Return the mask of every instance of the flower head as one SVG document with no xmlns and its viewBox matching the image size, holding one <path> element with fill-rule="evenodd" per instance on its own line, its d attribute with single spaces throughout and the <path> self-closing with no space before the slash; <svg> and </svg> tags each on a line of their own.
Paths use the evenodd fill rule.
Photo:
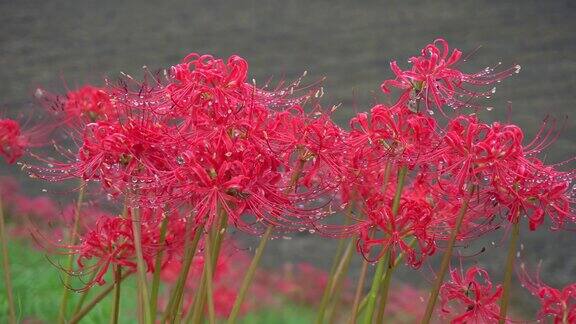
<svg viewBox="0 0 576 324">
<path fill-rule="evenodd" d="M 23 156 L 24 152 L 31 144 L 31 139 L 26 133 L 22 133 L 19 123 L 17 121 L 10 119 L 0 119 L 0 156 L 4 157 L 7 163 L 11 164 L 15 162 Z"/>
<path fill-rule="evenodd" d="M 421 56 L 411 57 L 408 61 L 411 66 L 409 70 L 402 70 L 394 60 L 390 65 L 397 78 L 384 81 L 381 86 L 383 92 L 390 93 L 392 87 L 401 89 L 402 93 L 396 105 L 401 106 L 409 105 L 413 109 L 419 110 L 417 102 L 422 99 L 427 110 L 433 113 L 432 105 L 442 112 L 445 104 L 455 109 L 463 107 L 480 107 L 474 100 L 489 97 L 495 92 L 495 88 L 489 89 L 482 89 L 520 71 L 519 65 L 498 72 L 493 68 L 489 67 L 479 72 L 471 74 L 465 73 L 458 69 L 457 65 L 461 59 L 463 53 L 455 48 L 451 53 L 447 42 L 443 39 L 438 39 L 421 50 Z M 480 87 L 479 91 L 473 87 Z"/>
<path fill-rule="evenodd" d="M 64 108 L 65 113 L 70 117 L 81 118 L 88 122 L 93 122 L 111 118 L 115 113 L 114 107 L 107 92 L 103 89 L 95 87 L 90 85 L 86 85 L 75 91 L 71 91 L 67 93 Z"/>
<path fill-rule="evenodd" d="M 502 288 L 500 285 L 494 286 L 491 282 L 488 273 L 479 267 L 473 266 L 468 269 L 465 274 L 461 269 L 452 269 L 450 272 L 450 280 L 441 286 L 440 293 L 442 312 L 451 318 L 451 323 L 496 323 L 499 319 L 499 307 L 497 303 L 502 294 Z"/>
<path fill-rule="evenodd" d="M 538 313 L 538 319 L 543 320 L 547 318 L 552 318 L 555 324 L 576 322 L 576 283 L 570 284 L 561 289 L 554 288 L 543 283 L 540 279 L 539 268 L 536 272 L 535 276 L 531 277 L 528 273 L 524 264 L 522 264 L 521 268 L 518 272 L 523 287 L 527 289 L 536 297 L 540 300 L 541 307 Z"/>
</svg>

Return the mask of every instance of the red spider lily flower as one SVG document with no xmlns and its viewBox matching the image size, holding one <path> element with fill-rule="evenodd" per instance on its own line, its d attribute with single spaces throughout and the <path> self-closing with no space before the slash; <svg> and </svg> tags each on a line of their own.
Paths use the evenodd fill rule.
<svg viewBox="0 0 576 324">
<path fill-rule="evenodd" d="M 10 119 L 0 119 L 0 156 L 4 157 L 7 163 L 11 164 L 15 162 L 23 156 L 26 149 L 38 145 L 37 140 L 38 140 L 37 136 L 40 132 L 40 129 L 34 129 L 22 132 L 20 125 L 17 121 Z"/>
<path fill-rule="evenodd" d="M 392 61 L 390 65 L 392 70 L 397 77 L 392 80 L 387 80 L 382 83 L 381 88 L 384 93 L 390 93 L 391 88 L 397 88 L 403 91 L 395 106 L 403 106 L 407 104 L 414 108 L 419 100 L 423 100 L 428 111 L 434 113 L 430 106 L 434 106 L 444 114 L 443 107 L 447 105 L 453 108 L 470 107 L 481 107 L 473 101 L 476 99 L 489 97 L 495 92 L 495 88 L 477 90 L 469 87 L 484 87 L 494 84 L 511 75 L 520 71 L 520 65 L 496 72 L 494 68 L 488 67 L 482 71 L 472 74 L 464 73 L 455 67 L 460 60 L 462 55 L 461 51 L 455 49 L 450 53 L 448 43 L 442 39 L 438 39 L 426 46 L 418 57 L 411 57 L 408 61 L 411 65 L 410 70 L 403 70 L 397 65 L 396 61 Z"/>
<path fill-rule="evenodd" d="M 451 323 L 497 323 L 499 320 L 499 310 L 498 301 L 502 294 L 502 289 L 501 285 L 493 286 L 487 272 L 479 267 L 473 266 L 468 269 L 465 275 L 462 269 L 452 269 L 450 272 L 450 281 L 444 283 L 441 287 L 440 291 L 441 307 L 442 311 L 445 316 L 451 316 Z"/>
<path fill-rule="evenodd" d="M 539 319 L 544 321 L 548 318 L 552 318 L 555 324 L 566 323 L 572 323 L 576 322 L 576 283 L 570 284 L 561 289 L 553 288 L 543 283 L 540 279 L 539 265 L 535 276 L 531 277 L 528 273 L 524 264 L 522 264 L 518 274 L 523 286 L 527 289 L 540 300 L 541 307 L 537 315 Z"/>
<path fill-rule="evenodd" d="M 350 121 L 351 132 L 348 140 L 354 159 L 359 158 L 363 159 L 370 158 L 374 160 L 367 163 L 378 163 L 384 165 L 383 161 L 396 161 L 401 165 L 406 165 L 412 168 L 420 164 L 419 156 L 423 156 L 438 144 L 438 137 L 436 133 L 436 121 L 432 118 L 403 109 L 394 109 L 381 105 L 377 105 L 371 109 L 370 117 L 364 113 L 359 114 Z"/>
<path fill-rule="evenodd" d="M 130 271 L 136 271 L 136 257 L 132 222 L 130 218 L 103 216 L 96 220 L 96 225 L 82 236 L 79 245 L 64 247 L 72 253 L 77 254 L 78 271 L 72 272 L 84 275 L 91 273 L 95 274 L 92 281 L 88 282 L 81 290 L 88 289 L 95 284 L 105 284 L 104 277 L 111 265 L 119 265 Z M 155 257 L 158 251 L 166 249 L 170 252 L 174 248 L 181 251 L 184 234 L 182 220 L 174 218 L 169 218 L 165 242 L 160 242 L 160 217 L 149 211 L 144 210 L 141 222 L 141 242 L 144 261 L 148 272 L 153 272 Z M 170 240 L 176 239 L 178 246 L 170 246 Z M 168 252 L 168 257 L 174 254 Z M 64 269 L 70 272 L 71 269 Z"/>
<path fill-rule="evenodd" d="M 518 166 L 517 170 L 493 179 L 493 194 L 500 206 L 507 209 L 509 222 L 516 223 L 524 213 L 528 219 L 530 230 L 536 230 L 548 218 L 552 223 L 552 230 L 565 228 L 567 224 L 576 224 L 576 215 L 573 207 L 576 200 L 575 194 L 571 186 L 576 178 L 576 173 L 572 171 L 566 172 L 558 171 L 552 166 L 544 165 L 539 159 L 532 159 L 526 163 Z"/>
<path fill-rule="evenodd" d="M 522 130 L 516 125 L 499 123 L 487 124 L 482 123 L 474 116 L 459 116 L 449 122 L 443 141 L 446 145 L 439 147 L 426 157 L 431 165 L 436 164 L 435 171 L 438 175 L 440 188 L 449 195 L 456 194 L 461 195 L 472 186 L 475 188 L 475 194 L 478 198 L 477 207 L 481 207 L 483 199 L 488 216 L 497 211 L 506 213 L 510 222 L 517 222 L 522 213 L 527 213 L 531 230 L 535 230 L 544 220 L 546 215 L 553 221 L 553 229 L 563 228 L 567 223 L 573 223 L 576 219 L 573 208 L 575 200 L 571 185 L 575 178 L 574 171 L 563 172 L 555 170 L 555 165 L 547 166 L 532 155 L 538 154 L 555 140 L 550 130 L 544 131 L 544 126 L 534 141 L 526 145 L 521 144 L 524 138 Z"/>
<path fill-rule="evenodd" d="M 277 116 L 283 113 L 280 109 L 290 109 L 310 96 L 293 97 L 293 92 L 298 82 L 270 91 L 246 83 L 248 65 L 245 60 L 237 56 L 231 57 L 227 63 L 211 56 L 191 54 L 180 64 L 173 67 L 167 82 L 156 78 L 139 83 L 128 76 L 116 86 L 108 85 L 106 92 L 118 115 L 116 119 L 100 120 L 88 124 L 71 136 L 79 142 L 78 153 L 61 150 L 67 161 L 57 162 L 47 159 L 40 159 L 50 164 L 48 168 L 35 168 L 45 179 L 60 180 L 74 177 L 101 182 L 105 190 L 114 195 L 123 194 L 130 196 L 130 205 L 156 207 L 166 204 L 176 205 L 189 204 L 195 207 L 195 222 L 210 227 L 218 216 L 218 209 L 225 211 L 234 226 L 252 233 L 260 232 L 264 226 L 298 228 L 310 223 L 309 216 L 320 217 L 295 206 L 304 201 L 302 194 L 289 192 L 291 163 L 285 159 L 286 138 L 293 136 L 277 125 Z M 326 118 L 311 122 L 307 145 L 320 156 L 328 157 L 324 147 L 331 145 L 340 129 Z M 321 178 L 317 172 L 319 162 L 315 162 L 306 172 L 303 181 Z M 323 164 L 336 163 L 322 158 Z"/>
<path fill-rule="evenodd" d="M 195 207 L 196 212 L 194 216 L 196 222 L 204 224 L 209 227 L 217 220 L 219 207 L 226 212 L 231 223 L 239 229 L 252 233 L 259 233 L 261 225 L 272 225 L 286 229 L 304 226 L 308 212 L 295 207 L 299 197 L 286 192 L 287 184 L 283 182 L 284 178 L 279 168 L 279 162 L 271 155 L 250 146 L 248 142 L 243 140 L 237 140 L 235 145 L 228 148 L 215 146 L 211 144 L 193 146 L 181 155 L 180 165 L 174 172 L 174 185 L 177 189 L 175 194 L 167 198 L 190 201 Z"/>
<path fill-rule="evenodd" d="M 177 142 L 183 140 L 173 137 L 174 130 L 168 126 L 144 119 L 129 119 L 124 122 L 116 121 L 100 121 L 88 124 L 82 131 L 82 143 L 76 154 L 68 150 L 59 150 L 67 161 L 58 162 L 52 159 L 40 159 L 47 163 L 49 167 L 31 167 L 31 171 L 48 180 L 61 180 L 71 178 L 80 178 L 87 181 L 99 181 L 106 190 L 115 195 L 132 191 L 138 191 L 142 194 L 151 187 L 159 191 L 164 189 L 158 179 L 161 174 L 172 169 L 172 165 L 176 165 Z"/>
<path fill-rule="evenodd" d="M 130 219 L 118 217 L 111 218 L 107 217 L 98 220 L 95 228 L 84 235 L 79 246 L 77 252 L 79 256 L 77 261 L 79 269 L 83 270 L 87 269 L 96 272 L 93 283 L 88 283 L 87 287 L 89 287 L 94 283 L 101 285 L 105 283 L 104 276 L 107 272 L 111 264 L 116 264 L 133 270 L 136 269 L 134 239 L 132 229 L 132 222 Z M 149 243 L 153 240 L 147 235 L 143 235 L 142 243 L 144 254 L 144 260 L 149 270 L 153 266 L 153 259 L 150 255 Z M 86 262 L 93 259 L 97 260 L 94 265 L 88 265 Z"/>
<path fill-rule="evenodd" d="M 49 111 L 58 114 L 64 114 L 64 122 L 73 124 L 82 120 L 82 124 L 104 120 L 114 120 L 118 114 L 110 95 L 105 88 L 101 88 L 90 85 L 85 85 L 76 90 L 70 90 L 63 96 L 51 93 L 44 89 L 38 88 L 35 93 L 35 98 L 38 100 L 39 104 Z"/>
<path fill-rule="evenodd" d="M 433 208 L 424 197 L 409 197 L 404 196 L 401 201 L 398 213 L 394 216 L 389 205 L 374 204 L 368 201 L 366 213 L 367 219 L 359 232 L 358 249 L 367 260 L 373 261 L 369 255 L 373 247 L 377 247 L 380 251 L 374 259 L 379 261 L 386 253 L 390 253 L 392 262 L 396 259 L 401 250 L 406 256 L 406 262 L 415 268 L 420 267 L 425 258 L 433 254 L 436 249 L 434 238 L 428 230 L 433 217 Z M 416 242 L 409 243 L 412 237 Z"/>
<path fill-rule="evenodd" d="M 299 85 L 299 80 L 284 89 L 276 89 L 272 91 L 267 91 L 247 82 L 248 72 L 248 62 L 243 58 L 236 55 L 230 56 L 227 62 L 209 55 L 202 55 L 195 53 L 191 53 L 183 59 L 181 63 L 171 68 L 171 82 L 166 88 L 167 95 L 171 102 L 175 114 L 189 118 L 192 123 L 196 124 L 206 119 L 218 122 L 223 119 L 233 118 L 238 111 L 255 106 L 260 106 L 270 108 L 295 106 L 310 95 L 293 99 L 288 98 L 293 92 L 295 87 Z"/>
<path fill-rule="evenodd" d="M 114 116 L 115 110 L 108 94 L 102 89 L 88 85 L 86 85 L 75 91 L 71 91 L 66 94 L 66 102 L 64 108 L 65 113 L 70 117 L 80 117 L 88 122 L 92 122 L 109 119 Z"/>
<path fill-rule="evenodd" d="M 292 109 L 284 111 L 275 115 L 273 120 L 263 135 L 267 145 L 271 148 L 272 154 L 278 155 L 279 160 L 284 161 L 285 167 L 292 173 L 290 179 L 297 179 L 306 187 L 310 187 L 314 183 L 321 188 L 327 188 L 334 187 L 343 172 L 343 157 L 341 153 L 345 148 L 344 140 L 346 133 L 331 120 L 329 112 L 323 112 L 320 107 L 310 114 L 305 114 L 299 106 Z"/>
<path fill-rule="evenodd" d="M 449 122 L 443 140 L 445 144 L 434 151 L 429 158 L 437 164 L 437 171 L 440 176 L 451 180 L 453 185 L 445 189 L 449 191 L 464 192 L 470 184 L 480 186 L 492 177 L 502 173 L 506 174 L 509 167 L 523 161 L 524 153 L 521 141 L 523 137 L 522 132 L 519 128 L 513 125 L 502 126 L 498 122 L 491 125 L 482 123 L 472 114 L 471 116 L 459 116 Z"/>
</svg>

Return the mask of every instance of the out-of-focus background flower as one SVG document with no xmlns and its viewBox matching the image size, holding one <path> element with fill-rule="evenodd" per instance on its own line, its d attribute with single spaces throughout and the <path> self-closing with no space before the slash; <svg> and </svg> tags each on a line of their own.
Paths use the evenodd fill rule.
<svg viewBox="0 0 576 324">
<path fill-rule="evenodd" d="M 75 88 L 86 83 L 101 84 L 104 77 L 116 78 L 120 71 L 139 77 L 143 66 L 156 69 L 169 67 L 190 52 L 209 53 L 223 57 L 236 53 L 248 59 L 254 77 L 259 80 L 295 79 L 306 69 L 310 81 L 326 77 L 324 102 L 326 106 L 342 103 L 334 118 L 342 125 L 356 112 L 369 109 L 375 98 L 383 99 L 379 87 L 382 80 L 391 77 L 389 61 L 419 54 L 417 49 L 441 36 L 466 53 L 473 53 L 463 70 L 470 71 L 500 62 L 505 66 L 521 64 L 522 72 L 498 86 L 494 100 L 495 110 L 480 113 L 487 119 L 508 119 L 524 127 L 529 137 L 537 131 L 540 121 L 549 115 L 562 121 L 564 129 L 547 157 L 547 161 L 561 161 L 574 154 L 576 129 L 576 58 L 576 4 L 572 1 L 363 1 L 197 1 L 175 0 L 153 6 L 139 1 L 23 1 L 0 1 L 0 113 L 14 117 L 25 116 L 34 105 L 33 92 L 39 86 L 55 91 Z M 574 232 L 553 233 L 542 231 L 531 233 L 522 233 L 523 258 L 533 263 L 543 258 L 542 277 L 548 284 L 562 286 L 575 280 L 576 260 L 573 247 L 576 243 Z M 328 270 L 336 243 L 304 233 L 270 243 L 264 262 L 269 267 L 305 261 Z M 501 233 L 462 250 L 470 255 L 482 252 L 480 260 L 499 280 L 505 256 Z M 16 166 L 2 166 L 0 174 L 18 175 L 26 183 L 25 191 L 34 196 L 51 185 L 26 179 Z M 418 285 L 426 285 L 432 278 L 425 265 L 422 271 L 402 269 L 399 279 Z M 358 273 L 359 262 L 356 258 L 352 273 Z M 513 296 L 529 295 L 519 289 Z M 67 197 L 58 196 L 64 206 Z"/>
</svg>

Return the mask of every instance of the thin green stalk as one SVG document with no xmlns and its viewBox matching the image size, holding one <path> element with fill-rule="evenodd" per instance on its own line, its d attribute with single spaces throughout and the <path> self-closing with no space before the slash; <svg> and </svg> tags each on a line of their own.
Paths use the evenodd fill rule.
<svg viewBox="0 0 576 324">
<path fill-rule="evenodd" d="M 400 205 L 400 201 L 402 192 L 404 185 L 408 169 L 405 165 L 399 170 L 398 177 L 398 181 L 396 190 L 392 205 L 392 214 L 395 216 L 397 213 Z"/>
<path fill-rule="evenodd" d="M 86 314 L 87 314 L 102 300 L 114 289 L 116 283 L 111 283 L 103 290 L 90 301 L 86 306 L 82 308 L 75 314 L 72 317 L 67 323 L 70 324 L 75 324 L 82 320 Z M 134 272 L 130 271 L 124 273 L 120 279 L 120 282 L 126 278 Z"/>
<path fill-rule="evenodd" d="M 350 239 L 341 257 L 338 252 L 334 261 L 334 265 L 332 270 L 330 274 L 329 280 L 326 287 L 325 286 L 324 292 L 319 309 L 316 320 L 316 324 L 320 324 L 323 323 L 326 311 L 326 309 L 330 302 L 332 298 L 335 298 L 334 294 L 335 288 L 340 281 L 343 276 L 343 271 L 346 267 L 346 264 L 349 264 L 352 255 L 353 239 Z M 340 243 L 344 243 L 346 241 L 342 239 Z"/>
<path fill-rule="evenodd" d="M 388 295 L 391 279 L 394 269 L 393 260 L 390 253 L 388 253 L 388 267 L 385 274 L 383 281 L 381 285 L 380 298 L 380 306 L 377 311 L 376 320 L 377 323 L 383 323 L 385 310 L 387 302 Z"/>
<path fill-rule="evenodd" d="M 364 283 L 365 281 L 369 263 L 365 260 L 363 260 L 363 263 L 356 291 L 354 300 L 350 319 L 348 323 L 351 324 L 355 324 L 358 312 L 363 289 L 364 287 Z"/>
<path fill-rule="evenodd" d="M 162 265 L 163 249 L 164 241 L 166 236 L 168 221 L 168 216 L 165 214 L 161 224 L 160 233 L 159 246 L 160 248 L 156 256 L 154 270 L 152 285 L 150 301 L 151 316 L 154 322 L 157 316 L 157 305 L 159 289 L 161 267 Z"/>
<path fill-rule="evenodd" d="M 120 265 L 116 265 L 115 268 L 114 276 L 115 280 L 115 289 L 113 304 L 113 310 L 112 314 L 111 321 L 112 324 L 116 324 L 118 323 L 120 304 L 121 281 L 122 275 L 122 269 Z"/>
<path fill-rule="evenodd" d="M 213 277 L 212 262 L 205 262 L 204 267 L 205 265 L 206 281 L 206 297 L 208 306 L 209 322 L 211 324 L 215 324 L 216 319 L 215 318 L 215 314 L 213 298 L 213 287 L 212 283 L 213 281 Z M 211 260 L 212 258 L 210 244 L 211 246 L 210 240 L 205 240 L 205 260 Z"/>
<path fill-rule="evenodd" d="M 429 298 L 425 314 L 421 323 L 426 324 L 430 323 L 434 308 L 438 297 L 439 291 L 444 279 L 444 277 L 449 267 L 454 245 L 459 232 L 470 201 L 473 195 L 474 186 L 471 186 L 460 209 L 455 226 L 452 230 L 447 249 L 443 256 L 440 269 L 439 271 Z"/>
<path fill-rule="evenodd" d="M 132 209 L 132 224 L 136 256 L 138 284 L 138 289 L 141 299 L 143 315 L 143 319 L 144 323 L 148 324 L 152 324 L 153 322 L 150 311 L 150 299 L 148 293 L 146 278 L 146 267 L 144 261 L 142 248 L 141 241 L 141 222 L 139 212 L 139 210 L 135 208 L 136 209 Z"/>
<path fill-rule="evenodd" d="M 16 315 L 14 299 L 13 294 L 12 284 L 10 271 L 8 251 L 6 234 L 5 227 L 2 200 L 0 196 L 0 243 L 2 247 L 2 266 L 4 274 L 4 279 L 8 302 L 9 322 L 11 324 L 16 323 Z"/>
<path fill-rule="evenodd" d="M 368 302 L 368 297 L 370 296 L 365 296 L 360 303 L 358 307 L 358 312 L 362 312 L 366 306 Z M 404 251 L 403 253 L 400 253 L 395 261 L 394 265 L 394 269 L 401 263 L 405 255 Z M 409 241 L 408 245 L 411 246 L 416 242 L 415 238 L 413 238 Z M 385 278 L 382 278 L 382 283 L 383 283 Z M 358 315 L 357 313 L 356 316 Z"/>
<path fill-rule="evenodd" d="M 499 323 L 504 324 L 506 321 L 507 312 L 509 303 L 509 298 L 512 279 L 512 275 L 514 267 L 514 262 L 516 251 L 517 243 L 519 238 L 520 230 L 520 223 L 519 218 L 513 225 L 509 246 L 507 258 L 503 288 L 503 292 L 501 301 Z"/>
<path fill-rule="evenodd" d="M 383 259 L 378 262 L 375 274 L 371 288 L 368 296 L 367 311 L 366 315 L 364 318 L 364 324 L 371 324 L 373 317 L 376 304 L 377 297 L 380 290 L 380 285 L 382 281 L 386 260 Z M 392 205 L 392 214 L 394 217 L 397 213 L 400 205 L 400 200 L 404 184 L 408 169 L 405 165 L 398 172 L 398 181 L 395 194 Z"/>
<path fill-rule="evenodd" d="M 85 192 L 85 184 L 82 182 L 79 189 L 74 216 L 74 221 L 73 226 L 70 233 L 69 241 L 69 245 L 74 245 L 79 228 L 80 212 L 82 203 L 83 203 Z M 70 293 L 69 289 L 71 280 L 71 275 L 67 270 L 64 276 L 64 288 L 61 300 L 57 322 L 58 324 L 62 324 L 65 322 L 66 312 L 67 307 Z M 67 264 L 67 269 L 70 270 L 72 269 L 74 260 L 74 254 L 70 253 L 68 257 Z"/>
<path fill-rule="evenodd" d="M 344 285 L 344 281 L 345 276 L 348 272 L 349 267 L 352 259 L 355 238 L 352 238 L 349 243 L 348 248 L 345 252 L 341 265 L 335 275 L 336 279 L 333 285 L 331 303 L 329 308 L 325 317 L 328 319 L 328 323 L 334 323 L 334 317 L 336 316 L 338 304 L 340 303 L 340 294 Z"/>
<path fill-rule="evenodd" d="M 364 324 L 372 324 L 373 314 L 381 280 L 384 270 L 384 262 L 378 262 L 374 276 L 371 288 L 368 295 L 367 304 L 367 312 L 364 318 Z"/>
<path fill-rule="evenodd" d="M 246 294 L 255 274 L 255 272 L 265 248 L 272 234 L 274 228 L 271 226 L 269 226 L 263 236 L 256 250 L 254 258 L 253 258 L 246 274 L 241 285 L 239 292 L 236 299 L 232 310 L 227 322 L 229 324 L 234 324 L 236 321 L 240 311 L 241 306 L 244 300 Z"/>
<path fill-rule="evenodd" d="M 176 285 L 173 289 L 164 315 L 160 323 L 165 323 L 167 320 L 174 321 L 177 315 L 177 310 L 181 300 L 184 287 L 194 255 L 196 251 L 201 235 L 203 232 L 203 226 L 196 227 L 194 236 L 192 240 L 189 239 L 192 228 L 192 221 L 188 220 L 187 224 L 184 261 L 183 259 L 181 270 Z"/>
<path fill-rule="evenodd" d="M 203 271 L 200 284 L 194 299 L 193 305 L 185 319 L 185 323 L 201 323 L 203 319 L 206 296 L 206 282 L 208 279 L 204 270 Z M 208 239 L 212 240 L 212 244 L 213 248 L 211 252 L 211 259 L 212 270 L 216 267 L 217 262 L 227 225 L 227 214 L 221 209 L 219 213 L 220 217 L 220 222 L 217 228 L 213 228 Z"/>
<path fill-rule="evenodd" d="M 332 293 L 332 288 L 334 284 L 334 276 L 339 266 L 342 262 L 342 256 L 344 252 L 345 244 L 345 240 L 340 240 L 337 249 L 335 256 L 333 260 L 328 282 L 324 290 L 316 320 L 316 323 L 322 323 L 324 316 L 327 305 L 328 306 Z M 349 203 L 346 209 L 346 225 L 350 224 L 350 216 L 353 205 L 352 203 Z"/>
</svg>

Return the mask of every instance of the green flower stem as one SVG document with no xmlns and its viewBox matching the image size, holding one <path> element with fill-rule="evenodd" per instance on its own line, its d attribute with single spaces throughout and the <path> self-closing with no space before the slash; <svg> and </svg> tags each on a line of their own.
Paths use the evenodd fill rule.
<svg viewBox="0 0 576 324">
<path fill-rule="evenodd" d="M 114 276 L 115 280 L 115 290 L 113 304 L 113 310 L 112 314 L 111 321 L 112 324 L 116 324 L 118 323 L 120 304 L 121 281 L 122 275 L 121 265 L 116 265 L 115 268 Z"/>
<path fill-rule="evenodd" d="M 380 286 L 384 272 L 385 265 L 387 260 L 382 259 L 378 262 L 370 291 L 368 296 L 367 307 L 367 312 L 364 318 L 364 324 L 371 324 L 373 317 L 377 298 L 380 291 Z M 395 194 L 392 205 L 392 214 L 395 215 L 397 214 L 399 208 L 401 195 L 408 169 L 405 165 L 398 172 L 398 181 Z"/>
<path fill-rule="evenodd" d="M 74 245 L 76 241 L 76 237 L 79 229 L 80 212 L 81 208 L 84 198 L 86 185 L 82 182 L 79 190 L 76 205 L 74 216 L 74 221 L 73 226 L 71 230 L 69 239 L 68 241 L 69 245 Z M 64 275 L 64 288 L 60 304 L 59 312 L 57 322 L 59 324 L 63 324 L 65 321 L 66 313 L 70 292 L 69 288 L 71 280 L 71 274 L 67 272 Z M 67 262 L 67 269 L 70 270 L 72 269 L 74 260 L 74 254 L 70 253 L 68 257 Z"/>
<path fill-rule="evenodd" d="M 335 274 L 343 260 L 342 256 L 343 256 L 345 245 L 345 240 L 340 240 L 337 249 L 336 254 L 332 263 L 332 266 L 330 271 L 329 280 L 324 290 L 319 309 L 316 320 L 316 323 L 322 323 L 326 309 L 329 303 L 335 283 Z M 353 204 L 349 203 L 346 209 L 346 226 L 350 223 L 351 218 L 350 215 L 352 210 Z"/>
<path fill-rule="evenodd" d="M 207 292 L 207 278 L 205 269 L 204 268 L 202 275 L 200 284 L 194 299 L 193 306 L 186 317 L 185 323 L 201 323 L 203 319 Z M 213 270 L 216 266 L 224 236 L 226 232 L 227 222 L 227 216 L 225 212 L 219 208 L 220 222 L 218 227 L 213 227 L 210 233 L 209 238 L 212 242 L 213 249 L 211 249 L 211 264 Z"/>
<path fill-rule="evenodd" d="M 355 297 L 353 304 L 351 315 L 350 319 L 348 323 L 352 324 L 356 323 L 356 320 L 359 309 L 361 296 L 362 296 L 362 292 L 363 290 L 369 263 L 365 260 L 363 260 L 362 268 L 361 271 L 358 283 L 356 290 Z"/>
<path fill-rule="evenodd" d="M 254 258 L 253 258 L 246 274 L 241 285 L 241 287 L 236 299 L 232 310 L 227 322 L 229 324 L 234 324 L 237 318 L 240 311 L 241 306 L 246 294 L 255 274 L 258 265 L 264 250 L 272 234 L 273 230 L 273 226 L 269 226 L 266 231 L 262 237 L 260 242 L 256 250 Z"/>
<path fill-rule="evenodd" d="M 376 320 L 377 323 L 383 323 L 385 310 L 387 302 L 388 295 L 391 279 L 394 269 L 393 260 L 389 252 L 387 256 L 388 261 L 387 262 L 388 266 L 381 286 L 380 297 L 380 306 L 377 311 Z"/>
<path fill-rule="evenodd" d="M 4 274 L 5 287 L 7 295 L 8 303 L 8 309 L 9 315 L 8 320 L 10 324 L 16 323 L 16 316 L 14 299 L 13 294 L 12 285 L 9 262 L 7 242 L 4 219 L 4 215 L 2 201 L 0 196 L 0 242 L 2 249 L 2 267 Z"/>
<path fill-rule="evenodd" d="M 336 278 L 333 284 L 332 292 L 331 297 L 331 304 L 329 308 L 325 317 L 328 319 L 328 323 L 334 323 L 334 318 L 336 314 L 337 307 L 340 301 L 340 295 L 348 270 L 352 259 L 354 247 L 354 242 L 356 239 L 352 237 L 349 242 L 347 249 L 344 253 L 342 260 L 335 275 Z"/>
<path fill-rule="evenodd" d="M 517 244 L 519 238 L 520 230 L 520 223 L 519 218 L 513 225 L 511 238 L 510 239 L 504 278 L 502 299 L 501 300 L 499 322 L 500 324 L 504 324 L 506 321 L 507 312 L 508 308 L 513 269 L 514 269 L 514 260 L 516 252 Z"/>
<path fill-rule="evenodd" d="M 386 269 L 386 273 L 382 282 L 382 288 L 380 291 L 380 308 L 378 308 L 378 312 L 376 315 L 376 323 L 384 323 L 384 313 L 386 310 L 386 304 L 388 300 L 388 294 L 390 291 L 390 282 L 392 278 L 394 271 L 404 255 L 403 254 L 393 263 L 390 255 L 388 255 L 388 269 Z M 408 246 L 412 246 L 416 242 L 416 238 L 412 237 L 408 243 Z"/>
<path fill-rule="evenodd" d="M 151 316 L 154 322 L 157 316 L 157 305 L 159 289 L 161 266 L 162 266 L 163 248 L 167 230 L 168 220 L 168 216 L 164 214 L 164 218 L 162 221 L 160 231 L 160 238 L 158 243 L 160 247 L 161 247 L 156 256 L 153 277 L 151 294 L 150 301 Z"/>
<path fill-rule="evenodd" d="M 138 291 L 141 299 L 143 315 L 143 320 L 145 324 L 152 324 L 153 322 L 150 311 L 150 297 L 149 297 L 146 279 L 146 268 L 143 256 L 141 241 L 141 223 L 139 210 L 135 208 L 136 209 L 132 209 L 132 226 L 133 230 L 134 242 L 136 254 L 137 271 L 138 285 Z"/>
<path fill-rule="evenodd" d="M 358 308 L 358 312 L 362 312 L 368 303 L 369 295 L 368 295 L 364 297 L 360 303 Z M 399 254 L 399 255 L 395 262 L 394 269 L 401 263 L 404 257 L 405 253 L 403 252 Z M 410 243 L 408 244 L 411 246 L 415 243 L 415 239 L 412 239 Z M 383 283 L 385 278 L 382 278 L 382 283 Z"/>
<path fill-rule="evenodd" d="M 212 262 L 205 262 L 204 266 L 205 266 L 206 297 L 208 306 L 208 318 L 210 324 L 215 324 L 216 319 L 215 318 L 215 314 L 213 296 L 213 277 Z M 211 249 L 211 245 L 210 240 L 205 240 L 205 260 L 212 260 Z"/>
<path fill-rule="evenodd" d="M 316 324 L 320 324 L 324 322 L 325 313 L 328 306 L 333 297 L 335 299 L 334 292 L 336 287 L 343 277 L 343 270 L 350 261 L 352 255 L 353 239 L 351 239 L 346 246 L 346 249 L 343 251 L 338 251 L 335 258 L 328 282 L 324 290 L 324 292 L 319 309 L 316 320 Z M 346 241 L 341 239 L 338 250 L 342 250 L 343 244 Z"/>
<path fill-rule="evenodd" d="M 446 273 L 449 267 L 454 246 L 470 201 L 473 195 L 475 186 L 470 186 L 468 193 L 460 209 L 455 226 L 452 230 L 447 249 L 443 256 L 440 269 L 439 271 L 429 298 L 425 314 L 421 323 L 426 324 L 430 323 L 435 305 L 438 297 L 439 291 L 444 279 Z"/>
<path fill-rule="evenodd" d="M 176 285 L 173 289 L 164 315 L 160 323 L 164 323 L 168 321 L 174 322 L 176 317 L 180 302 L 181 301 L 185 283 L 188 276 L 189 270 L 201 236 L 203 232 L 203 226 L 200 226 L 194 230 L 195 232 L 192 240 L 189 239 L 190 237 L 193 225 L 191 220 L 188 220 L 186 225 L 185 254 L 181 270 Z"/>
<path fill-rule="evenodd" d="M 74 324 L 79 323 L 79 321 L 83 319 L 86 314 L 87 314 L 102 300 L 114 289 L 116 283 L 111 283 L 105 288 L 89 302 L 86 306 L 82 308 L 75 314 L 72 317 L 67 323 L 70 324 Z M 120 279 L 119 282 L 123 281 L 125 279 L 134 272 L 128 271 L 123 274 Z"/>
</svg>

